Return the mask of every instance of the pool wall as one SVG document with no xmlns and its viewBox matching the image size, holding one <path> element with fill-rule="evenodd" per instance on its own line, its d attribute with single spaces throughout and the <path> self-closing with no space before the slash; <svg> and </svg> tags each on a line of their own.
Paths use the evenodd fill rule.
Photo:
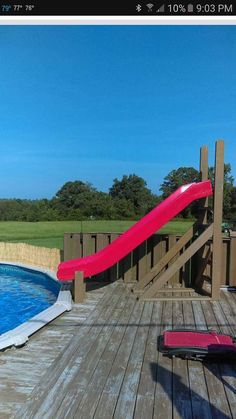
<svg viewBox="0 0 236 419">
<path fill-rule="evenodd" d="M 57 299 L 55 303 L 51 306 L 45 310 L 41 312 L 27 321 L 14 329 L 0 335 L 0 350 L 3 350 L 12 346 L 19 347 L 25 344 L 28 340 L 30 336 L 50 322 L 60 315 L 66 311 L 70 311 L 72 307 L 72 299 L 70 291 L 60 291 Z M 11 265 L 18 266 L 23 268 L 28 269 L 48 275 L 53 281 L 57 282 L 56 278 L 55 273 L 49 270 L 42 269 L 16 262 L 11 262 Z M 1 264 L 5 264 L 9 265 L 9 261 L 1 261 Z"/>
</svg>

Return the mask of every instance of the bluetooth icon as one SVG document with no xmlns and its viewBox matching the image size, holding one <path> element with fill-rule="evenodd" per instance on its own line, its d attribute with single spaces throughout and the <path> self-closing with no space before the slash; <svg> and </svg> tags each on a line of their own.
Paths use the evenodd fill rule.
<svg viewBox="0 0 236 419">
<path fill-rule="evenodd" d="M 136 5 L 136 11 L 140 12 L 142 8 L 140 4 Z"/>
</svg>

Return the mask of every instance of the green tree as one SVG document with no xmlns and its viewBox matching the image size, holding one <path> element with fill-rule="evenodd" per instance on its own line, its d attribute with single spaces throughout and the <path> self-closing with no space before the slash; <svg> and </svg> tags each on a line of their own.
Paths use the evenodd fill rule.
<svg viewBox="0 0 236 419">
<path fill-rule="evenodd" d="M 39 221 L 41 215 L 39 210 L 37 206 L 37 201 L 26 200 L 18 199 L 0 199 L 0 220 L 5 221 Z"/>
<path fill-rule="evenodd" d="M 142 216 L 155 206 L 158 199 L 147 187 L 146 181 L 142 178 L 134 174 L 128 175 L 130 176 L 124 175 L 120 181 L 116 178 L 114 179 L 112 187 L 109 189 L 109 193 L 112 198 L 116 198 L 116 205 L 118 205 L 117 200 L 121 200 L 119 207 L 119 211 L 121 208 L 121 204 L 125 205 L 128 212 L 131 215 L 133 211 L 134 216 L 138 217 Z M 125 202 L 126 200 L 128 203 L 128 208 Z"/>
<path fill-rule="evenodd" d="M 231 219 L 232 217 L 233 207 L 234 189 L 233 182 L 234 184 L 234 179 L 232 175 L 231 174 L 231 166 L 229 163 L 225 163 L 224 166 L 224 179 L 223 200 L 223 218 L 227 219 Z M 210 167 L 209 170 L 209 179 L 211 180 L 213 188 L 214 188 L 215 178 L 214 167 Z M 209 206 L 213 206 L 213 200 L 211 197 L 209 200 Z"/>
<path fill-rule="evenodd" d="M 90 203 L 85 214 L 88 217 L 93 217 L 97 219 L 114 219 L 115 217 L 115 211 L 113 199 L 108 194 L 103 192 L 98 191 L 94 193 L 93 198 Z"/>
<path fill-rule="evenodd" d="M 92 204 L 94 201 L 98 192 L 90 183 L 85 183 L 81 181 L 70 182 L 65 183 L 62 187 L 56 194 L 52 202 L 53 208 L 59 212 L 61 219 L 80 219 L 92 216 Z"/>
<path fill-rule="evenodd" d="M 163 193 L 162 197 L 165 198 L 175 191 L 181 185 L 199 181 L 200 179 L 200 175 L 198 171 L 192 167 L 180 167 L 179 169 L 173 170 L 165 177 L 160 189 Z M 234 216 L 232 215 L 234 202 L 234 188 L 233 184 L 234 180 L 231 174 L 231 165 L 227 163 L 224 166 L 224 187 L 223 210 L 223 218 L 230 219 Z M 199 205 L 199 201 L 195 201 L 191 205 L 181 212 L 181 215 L 186 218 L 192 216 L 197 217 Z M 214 166 L 209 168 L 208 176 L 212 183 L 214 189 Z M 213 206 L 213 199 L 211 196 L 209 199 L 209 207 L 212 208 Z"/>
<path fill-rule="evenodd" d="M 160 189 L 162 192 L 162 198 L 165 199 L 181 186 L 185 184 L 196 182 L 200 181 L 200 174 L 195 168 L 191 167 L 180 167 L 180 168 L 173 170 L 165 177 L 163 182 L 161 185 Z M 184 218 L 195 217 L 198 209 L 198 203 L 195 202 L 183 210 L 181 214 Z"/>
<path fill-rule="evenodd" d="M 81 181 L 68 181 L 70 182 L 66 182 L 56 194 L 55 196 L 58 201 L 63 205 L 64 205 L 68 208 L 77 208 L 81 205 L 83 198 L 87 198 L 97 190 L 88 182 L 85 183 Z"/>
<path fill-rule="evenodd" d="M 199 172 L 194 168 L 192 167 L 180 167 L 179 169 L 173 170 L 165 177 L 163 182 L 161 185 L 160 190 L 162 191 L 163 195 L 162 195 L 164 199 L 174 192 L 176 189 L 185 184 L 188 184 L 194 182 L 198 182 L 200 178 Z"/>
<path fill-rule="evenodd" d="M 236 222 L 236 188 L 235 185 L 232 189 L 231 196 L 231 206 L 230 219 L 235 221 L 234 225 Z"/>
<path fill-rule="evenodd" d="M 113 198 L 114 212 L 113 220 L 114 219 L 128 219 L 133 220 L 137 218 L 137 216 L 135 212 L 133 204 L 128 200 L 124 198 Z"/>
</svg>

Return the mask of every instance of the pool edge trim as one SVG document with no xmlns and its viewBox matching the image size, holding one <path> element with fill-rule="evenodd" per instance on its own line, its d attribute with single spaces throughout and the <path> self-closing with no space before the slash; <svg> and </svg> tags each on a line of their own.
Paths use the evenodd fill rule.
<svg viewBox="0 0 236 419">
<path fill-rule="evenodd" d="M 63 313 L 72 309 L 72 297 L 70 291 L 64 290 L 59 292 L 58 297 L 55 303 L 51 306 L 36 315 L 29 320 L 25 322 L 13 329 L 1 335 L 0 336 L 0 351 L 8 348 L 13 346 L 16 347 L 21 347 L 28 341 L 30 336 L 36 332 Z M 28 268 L 40 272 L 45 273 L 50 276 L 52 280 L 57 280 L 54 272 L 50 270 L 15 262 L 11 262 L 1 261 L 2 264 L 10 264 L 16 266 Z"/>
</svg>

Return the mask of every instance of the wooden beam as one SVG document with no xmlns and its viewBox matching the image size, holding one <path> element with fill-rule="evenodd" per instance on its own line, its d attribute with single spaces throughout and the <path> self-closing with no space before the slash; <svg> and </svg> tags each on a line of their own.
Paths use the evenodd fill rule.
<svg viewBox="0 0 236 419">
<path fill-rule="evenodd" d="M 142 298 L 142 301 L 154 302 L 155 301 L 192 301 L 198 301 L 211 300 L 211 297 L 207 296 L 192 296 L 186 297 L 182 296 L 176 297 L 178 296 L 167 297 L 167 296 L 165 297 L 147 298 Z"/>
<path fill-rule="evenodd" d="M 168 238 L 168 249 L 171 250 L 171 248 L 175 248 L 175 245 L 178 243 L 176 235 L 170 234 Z M 170 277 L 169 284 L 170 286 L 175 287 L 177 282 L 179 282 L 179 276 L 177 271 L 171 279 Z M 173 263 L 178 258 L 178 254 L 177 254 L 171 259 L 171 263 Z"/>
<path fill-rule="evenodd" d="M 223 208 L 223 198 L 224 176 L 224 141 L 220 140 L 216 142 L 215 161 L 215 174 L 214 197 L 214 205 L 213 228 L 213 240 L 212 251 L 213 255 L 212 260 L 212 299 L 219 299 L 220 297 L 221 274 L 222 262 L 222 233 L 221 229 Z"/>
<path fill-rule="evenodd" d="M 84 279 L 83 272 L 76 272 L 75 275 L 75 279 L 73 282 L 73 298 L 75 303 L 81 303 L 85 300 L 86 296 L 86 289 Z"/>
<path fill-rule="evenodd" d="M 191 292 L 195 292 L 195 289 L 193 288 L 183 288 L 185 287 L 171 288 L 173 287 L 169 288 L 165 287 L 165 288 L 160 289 L 159 288 L 158 293 L 182 293 L 186 292 L 190 293 Z"/>
<path fill-rule="evenodd" d="M 149 287 L 140 298 L 144 299 L 153 297 L 158 291 L 173 275 L 173 274 L 185 264 L 210 238 L 212 236 L 213 228 L 213 224 L 211 224 L 178 258 L 158 279 L 158 280 Z"/>
<path fill-rule="evenodd" d="M 138 293 L 144 289 L 162 270 L 176 255 L 193 237 L 194 235 L 197 231 L 197 223 L 194 223 L 190 228 L 176 243 L 161 259 L 151 270 L 151 271 L 146 274 L 135 286 L 132 290 L 134 293 Z"/>
<path fill-rule="evenodd" d="M 211 246 L 209 243 L 208 247 L 206 246 L 204 246 L 204 250 L 202 252 L 202 257 L 200 261 L 199 259 L 199 267 L 196 279 L 194 285 L 199 288 L 201 288 L 203 284 L 203 274 L 206 268 L 206 267 L 211 255 Z"/>
</svg>

